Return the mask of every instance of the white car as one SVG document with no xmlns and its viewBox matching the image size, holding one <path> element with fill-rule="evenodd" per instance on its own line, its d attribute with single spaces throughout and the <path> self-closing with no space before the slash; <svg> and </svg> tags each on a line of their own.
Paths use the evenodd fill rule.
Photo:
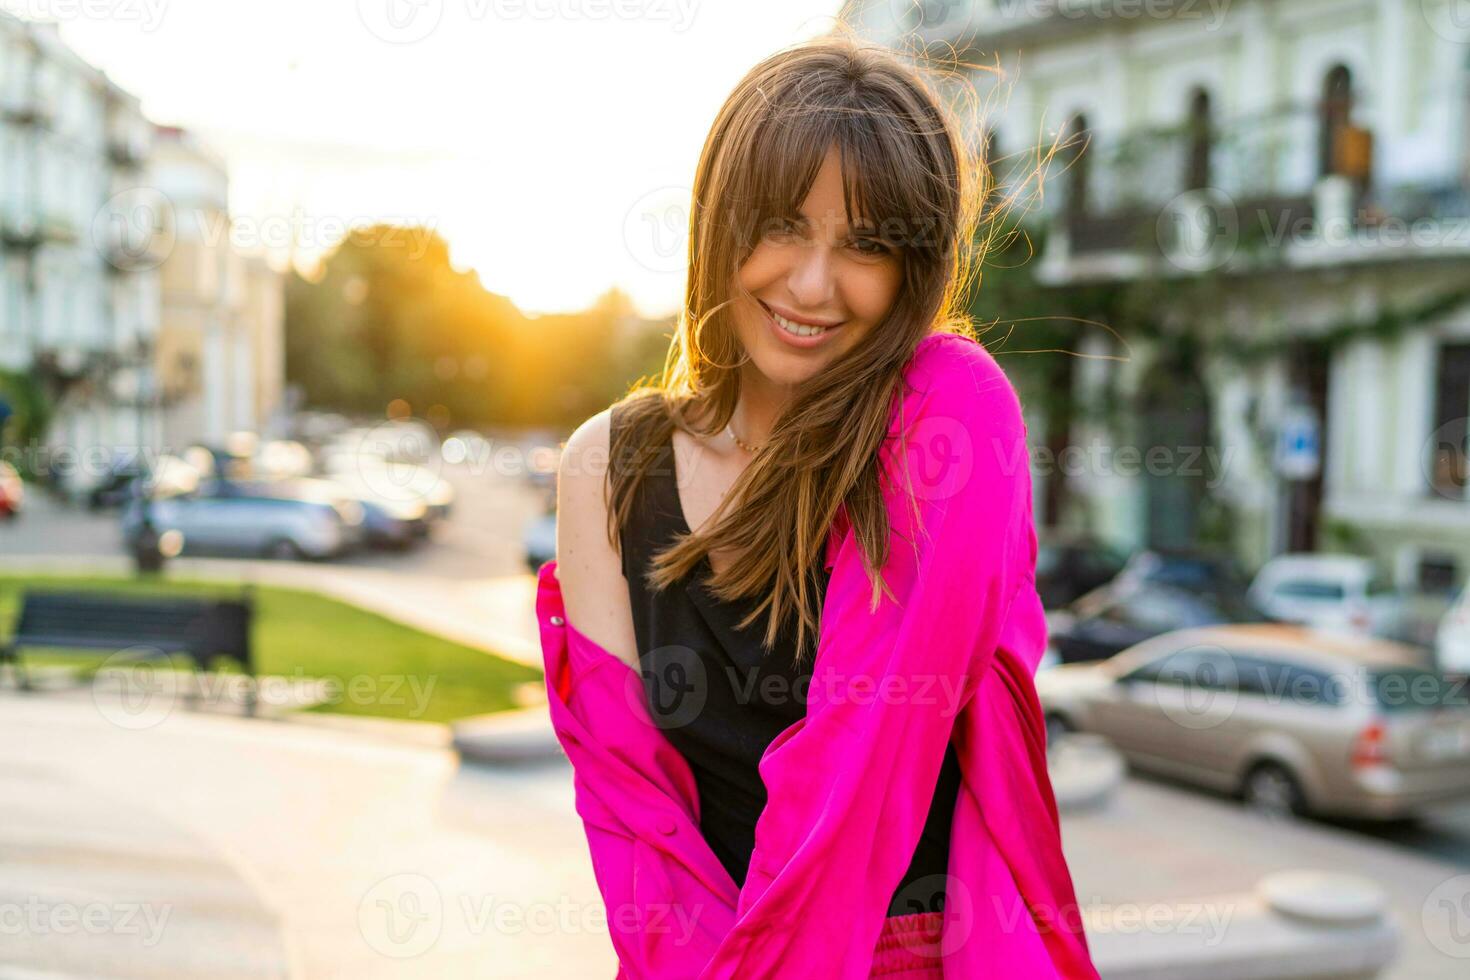
<svg viewBox="0 0 1470 980">
<path fill-rule="evenodd" d="M 1470 586 L 1466 586 L 1439 624 L 1435 639 L 1435 649 L 1438 669 L 1445 674 L 1458 675 L 1470 675 Z"/>
<path fill-rule="evenodd" d="M 1249 587 L 1249 598 L 1259 608 L 1275 619 L 1330 631 L 1395 639 L 1405 632 L 1405 599 L 1371 559 L 1355 555 L 1305 553 L 1282 555 L 1265 563 Z"/>
</svg>

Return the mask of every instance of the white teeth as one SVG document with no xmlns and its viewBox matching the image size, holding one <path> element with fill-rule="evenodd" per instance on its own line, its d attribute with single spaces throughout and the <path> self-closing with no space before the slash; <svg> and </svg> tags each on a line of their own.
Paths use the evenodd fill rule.
<svg viewBox="0 0 1470 980">
<path fill-rule="evenodd" d="M 827 331 L 831 327 L 814 327 L 796 323 L 786 319 L 773 311 L 769 311 L 774 321 L 786 331 L 795 335 L 805 337 L 818 335 Z"/>
</svg>

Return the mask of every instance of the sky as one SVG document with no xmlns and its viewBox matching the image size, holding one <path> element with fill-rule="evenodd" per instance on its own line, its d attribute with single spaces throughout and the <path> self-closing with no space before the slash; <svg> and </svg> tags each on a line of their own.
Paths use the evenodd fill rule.
<svg viewBox="0 0 1470 980">
<path fill-rule="evenodd" d="M 475 268 L 488 290 L 507 295 L 529 313 L 582 309 L 613 284 L 628 290 L 642 313 L 668 314 L 681 302 L 687 198 L 699 151 L 718 108 L 740 77 L 767 53 L 830 29 L 841 0 L 0 0 L 0 5 L 31 19 L 56 21 L 71 48 L 140 98 L 150 120 L 192 129 L 229 163 L 236 244 L 287 261 L 283 241 L 293 239 L 298 260 L 322 253 L 345 227 L 383 220 L 428 224 L 447 239 L 455 265 Z"/>
</svg>

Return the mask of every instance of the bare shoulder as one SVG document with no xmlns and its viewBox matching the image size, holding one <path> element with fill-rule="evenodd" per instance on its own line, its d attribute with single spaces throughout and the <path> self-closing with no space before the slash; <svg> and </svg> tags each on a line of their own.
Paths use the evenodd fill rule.
<svg viewBox="0 0 1470 980">
<path fill-rule="evenodd" d="M 587 419 L 571 434 L 563 448 L 558 467 L 557 492 L 557 577 L 561 584 L 568 618 L 578 631 L 627 663 L 637 666 L 637 653 L 628 592 L 620 558 L 607 532 L 608 512 L 604 489 L 609 457 L 611 414 L 610 407 Z"/>
</svg>

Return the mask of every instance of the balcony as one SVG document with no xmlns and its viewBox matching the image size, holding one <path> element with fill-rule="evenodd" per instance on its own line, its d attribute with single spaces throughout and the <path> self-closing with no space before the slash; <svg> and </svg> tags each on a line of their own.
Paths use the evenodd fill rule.
<svg viewBox="0 0 1470 980">
<path fill-rule="evenodd" d="M 14 251 L 30 251 L 49 243 L 66 244 L 77 242 L 79 235 L 75 222 L 66 216 L 54 213 L 38 215 L 27 212 L 13 212 L 0 215 L 0 241 L 6 249 Z"/>
<path fill-rule="evenodd" d="M 109 159 L 115 166 L 122 168 L 135 168 L 142 165 L 147 159 L 150 151 L 151 131 L 147 123 L 139 117 L 115 117 L 109 122 L 107 138 L 107 151 Z"/>
<path fill-rule="evenodd" d="M 0 96 L 0 116 L 10 122 L 20 125 L 43 127 L 48 127 L 54 122 L 56 115 L 56 100 L 48 94 L 33 88 L 9 90 Z"/>
<path fill-rule="evenodd" d="M 890 4 L 850 5 L 868 13 L 869 26 L 881 37 L 918 39 L 924 45 L 966 57 L 993 54 L 997 49 L 1021 47 L 1073 38 L 1129 17 L 1137 17 L 1138 3 L 1125 0 L 1003 0 L 904 0 Z M 1201 12 L 1186 0 L 1151 0 L 1147 9 L 1150 18 L 1198 18 Z"/>
<path fill-rule="evenodd" d="M 1265 267 L 1301 267 L 1369 261 L 1399 261 L 1447 253 L 1470 255 L 1470 187 L 1462 175 L 1410 183 L 1388 183 L 1372 180 L 1372 133 L 1356 127 L 1344 126 L 1332 148 L 1333 173 L 1321 175 L 1320 127 L 1315 110 L 1288 109 L 1254 117 L 1213 132 L 1207 147 L 1183 127 L 1136 132 L 1115 140 L 1094 140 L 1047 178 L 1061 183 L 1063 204 L 1048 213 L 1051 232 L 1038 275 L 1053 283 L 1194 275 L 1209 269 L 1234 273 Z"/>
</svg>

